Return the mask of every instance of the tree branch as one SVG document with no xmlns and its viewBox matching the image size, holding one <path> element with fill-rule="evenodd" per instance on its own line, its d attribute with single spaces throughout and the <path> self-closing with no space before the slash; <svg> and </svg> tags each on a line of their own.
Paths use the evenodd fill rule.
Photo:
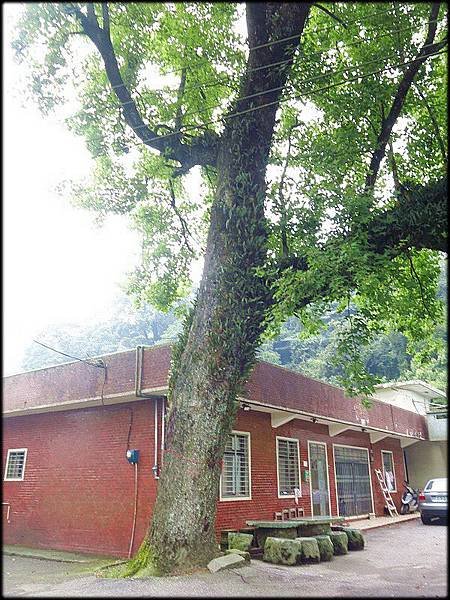
<svg viewBox="0 0 450 600">
<path fill-rule="evenodd" d="M 367 237 L 367 251 L 392 258 L 406 252 L 408 248 L 425 249 L 447 252 L 448 221 L 447 208 L 448 180 L 445 176 L 443 179 L 421 186 L 417 185 L 408 187 L 400 184 L 401 191 L 394 206 L 375 214 L 366 227 Z M 287 258 L 282 258 L 277 264 L 279 271 L 290 268 L 301 271 L 307 271 L 309 267 L 307 260 L 303 257 L 291 256 Z M 332 245 L 338 249 L 339 239 L 330 240 L 328 248 Z"/>
<path fill-rule="evenodd" d="M 298 120 L 289 128 L 288 139 L 288 147 L 282 172 L 278 192 L 278 196 L 279 206 L 282 213 L 282 217 L 280 225 L 281 227 L 282 256 L 286 258 L 289 254 L 289 251 L 287 239 L 285 212 L 285 205 L 283 193 L 283 189 L 286 179 L 286 175 L 290 157 L 292 144 L 292 134 L 294 129 L 299 126 Z"/>
<path fill-rule="evenodd" d="M 99 26 L 97 18 L 95 12 L 94 3 L 92 2 L 88 2 L 87 5 L 87 18 L 93 27 L 97 26 L 98 27 Z"/>
<path fill-rule="evenodd" d="M 439 181 L 426 185 L 407 189 L 404 185 L 395 206 L 377 214 L 367 226 L 367 252 L 382 255 L 389 259 L 402 255 L 408 256 L 410 248 L 435 250 L 447 253 L 447 176 Z M 314 293 L 296 298 L 296 311 L 318 300 L 333 296 L 333 280 L 328 278 L 318 278 Z M 310 268 L 306 257 L 292 256 L 280 259 L 274 266 L 276 273 L 268 279 L 268 285 L 277 280 L 285 269 L 305 272 Z M 341 244 L 345 239 L 333 238 L 327 243 L 326 252 L 339 253 Z M 353 275 L 344 266 L 340 275 L 350 290 L 355 284 Z M 273 297 L 268 302 L 276 302 Z M 412 276 L 414 269 L 412 264 Z"/>
<path fill-rule="evenodd" d="M 379 254 L 387 254 L 394 256 L 402 253 L 406 248 L 429 249 L 443 252 L 447 252 L 447 227 L 448 223 L 447 206 L 447 197 L 448 189 L 447 176 L 438 181 L 432 182 L 424 186 L 409 186 L 401 185 L 401 191 L 396 204 L 392 207 L 374 216 L 368 226 L 368 245 L 370 250 Z"/>
<path fill-rule="evenodd" d="M 388 156 L 390 161 L 391 167 L 394 183 L 394 188 L 397 193 L 400 193 L 401 189 L 401 187 L 398 175 L 398 171 L 391 139 L 390 138 L 389 143 Z"/>
<path fill-rule="evenodd" d="M 188 237 L 192 237 L 185 219 L 180 212 L 176 204 L 176 199 L 172 179 L 169 179 L 169 189 L 171 198 L 170 203 L 176 215 L 179 220 L 181 226 L 181 230 L 185 245 L 188 251 L 195 257 L 195 253 L 190 245 Z"/>
<path fill-rule="evenodd" d="M 102 57 L 108 79 L 121 105 L 125 121 L 143 143 L 161 152 L 166 158 L 176 160 L 182 164 L 185 173 L 194 165 L 215 165 L 217 151 L 217 136 L 212 132 L 208 132 L 204 137 L 195 137 L 192 145 L 183 145 L 180 141 L 178 135 L 169 137 L 160 136 L 144 122 L 131 95 L 122 78 L 109 32 L 109 13 L 105 2 L 102 6 L 105 29 L 100 28 L 90 3 L 88 3 L 88 17 L 76 6 L 70 6 L 70 12 L 76 16 L 80 22 L 84 32 L 94 44 Z"/>
<path fill-rule="evenodd" d="M 181 72 L 181 78 L 179 87 L 177 93 L 177 105 L 175 121 L 175 129 L 180 130 L 182 126 L 182 116 L 183 118 L 182 109 L 182 102 L 184 94 L 186 82 L 187 69 L 184 67 Z"/>
<path fill-rule="evenodd" d="M 418 285 L 421 297 L 422 304 L 424 309 L 428 314 L 434 324 L 436 324 L 434 315 L 431 313 L 425 300 L 425 296 L 424 289 L 422 282 L 414 266 L 414 264 L 409 248 L 405 251 L 410 267 L 410 271 L 412 276 L 416 281 Z"/>
<path fill-rule="evenodd" d="M 427 110 L 431 120 L 434 130 L 440 149 L 444 162 L 445 166 L 447 166 L 447 157 L 445 144 L 440 132 L 440 128 L 432 109 L 428 103 L 423 93 L 417 83 L 414 83 L 414 86 L 417 91 Z"/>
<path fill-rule="evenodd" d="M 107 2 L 102 2 L 102 11 L 103 25 L 103 29 L 105 33 L 109 38 L 110 36 L 110 22 L 109 11 Z"/>
<path fill-rule="evenodd" d="M 313 2 L 312 6 L 316 7 L 324 12 L 339 23 L 345 28 L 347 29 L 348 28 L 347 24 L 333 13 L 323 6 L 319 4 Z"/>
<path fill-rule="evenodd" d="M 365 191 L 368 192 L 372 190 L 376 181 L 382 160 L 385 156 L 386 146 L 394 126 L 401 112 L 408 92 L 421 66 L 426 60 L 429 55 L 437 51 L 447 43 L 446 39 L 433 44 L 437 28 L 437 18 L 440 6 L 440 2 L 434 2 L 431 7 L 429 16 L 427 34 L 424 43 L 415 60 L 410 65 L 403 75 L 399 85 L 390 110 L 386 117 L 382 119 L 381 128 L 377 141 L 375 150 L 373 153 L 365 183 Z"/>
</svg>

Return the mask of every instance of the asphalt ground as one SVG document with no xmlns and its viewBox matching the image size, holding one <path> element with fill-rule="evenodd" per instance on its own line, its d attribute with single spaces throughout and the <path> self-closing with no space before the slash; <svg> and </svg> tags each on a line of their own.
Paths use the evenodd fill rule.
<svg viewBox="0 0 450 600">
<path fill-rule="evenodd" d="M 207 570 L 188 576 L 156 578 L 103 579 L 92 574 L 92 565 L 59 562 L 14 556 L 3 556 L 3 595 L 9 597 L 256 597 L 447 597 L 447 526 L 436 522 L 428 527 L 416 520 L 364 532 L 367 547 L 362 551 L 352 552 L 345 556 L 336 556 L 331 562 L 291 567 L 269 564 L 254 559 L 249 566 L 211 574 Z"/>
</svg>

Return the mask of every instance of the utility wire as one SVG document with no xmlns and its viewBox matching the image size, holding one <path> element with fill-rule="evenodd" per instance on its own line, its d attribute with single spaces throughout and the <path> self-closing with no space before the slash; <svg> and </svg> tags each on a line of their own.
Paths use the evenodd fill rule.
<svg viewBox="0 0 450 600">
<path fill-rule="evenodd" d="M 384 67 L 369 73 L 358 75 L 352 78 L 310 91 L 310 92 L 299 95 L 282 98 L 276 101 L 267 103 L 241 111 L 234 112 L 205 122 L 199 125 L 188 125 L 169 133 L 138 141 L 128 141 L 127 143 L 136 147 L 154 141 L 172 137 L 186 132 L 205 128 L 207 125 L 219 123 L 223 121 L 240 115 L 267 107 L 279 102 L 280 103 L 295 99 L 299 100 L 305 97 L 343 85 L 367 78 L 391 69 L 398 68 L 408 65 L 416 61 L 417 57 L 411 60 Z M 333 71 L 299 82 L 299 86 L 335 74 L 341 74 L 347 71 L 353 71 L 369 64 L 376 62 L 382 62 L 397 55 L 394 54 L 389 56 L 364 62 L 359 64 L 350 66 L 340 71 Z M 254 97 L 267 94 L 282 89 L 282 87 L 266 90 L 250 95 L 235 99 L 234 102 L 242 101 Z M 423 55 L 422 58 L 442 54 L 448 52 L 446 50 L 438 52 L 434 52 Z M 147 125 L 140 125 L 132 128 L 133 133 L 137 129 L 148 127 Z M 90 140 L 95 139 L 102 142 L 105 138 L 97 137 Z M 185 113 L 188 114 L 199 114 L 205 111 L 198 111 L 195 113 Z M 221 104 L 216 106 L 207 108 L 221 108 Z M 426 44 L 423 48 L 430 46 L 435 44 Z"/>
<path fill-rule="evenodd" d="M 416 27 L 414 25 L 406 28 L 389 31 L 370 39 L 361 39 L 352 43 L 346 44 L 345 48 L 365 44 L 390 35 L 412 30 Z M 210 87 L 222 84 L 226 85 L 225 81 L 232 81 L 232 77 L 228 75 L 222 79 L 212 80 L 207 80 L 203 83 L 199 83 L 193 86 L 188 86 L 189 92 L 206 87 Z M 293 62 L 292 58 L 277 62 L 271 63 L 248 69 L 246 73 L 262 70 L 271 67 L 280 66 Z M 192 111 L 183 114 L 183 118 L 207 112 L 212 109 L 219 108 L 221 105 L 209 105 L 198 111 Z M 282 86 L 239 98 L 235 100 L 236 102 L 274 91 L 278 91 L 285 86 Z M 318 51 L 308 54 L 307 58 L 317 55 L 325 54 L 331 50 L 335 50 L 335 48 L 328 48 L 330 49 Z M 130 104 L 135 104 L 134 100 L 123 102 L 114 102 L 115 106 L 120 107 Z M 302 82 L 303 84 L 328 75 L 325 74 Z M 118 84 L 110 87 L 114 89 L 121 87 L 126 87 L 125 84 Z M 147 127 L 147 125 L 143 125 L 132 128 L 135 130 Z M 377 59 L 363 63 L 362 65 L 370 64 L 379 60 Z M 430 24 L 439 20 L 435 19 L 422 24 L 424 25 Z M 356 67 L 347 67 L 349 68 L 333 73 L 336 74 Z M 395 54 L 386 57 L 382 60 L 386 60 L 396 56 Z M 177 90 L 169 90 L 174 93 Z M 161 92 L 164 90 L 154 90 Z"/>
<path fill-rule="evenodd" d="M 204 123 L 198 126 L 186 126 L 170 133 L 147 139 L 137 143 L 137 145 L 173 136 L 185 131 L 190 131 L 199 127 L 203 127 L 211 123 L 220 122 L 220 118 L 219 121 L 215 120 Z M 234 102 L 242 101 L 251 98 L 277 91 L 284 88 L 285 86 L 262 91 L 235 99 Z M 185 113 L 182 117 L 197 115 L 213 110 L 217 108 L 221 108 L 221 105 L 211 105 L 198 111 Z M 381 37 L 413 29 L 413 26 L 399 30 L 391 30 L 373 38 L 368 41 L 373 41 Z M 349 70 L 360 68 L 360 67 L 377 61 L 377 59 L 371 61 L 367 61 L 358 65 L 350 66 L 340 71 L 335 71 L 334 74 L 339 74 Z M 254 68 L 256 70 L 275 66 L 286 62 L 292 62 L 291 59 L 277 63 L 271 63 Z M 326 77 L 328 73 L 304 81 L 299 83 L 303 84 Z M 118 107 L 129 104 L 135 104 L 134 100 L 123 102 L 119 102 L 119 104 L 114 104 Z M 131 128 L 135 132 L 139 129 L 143 129 L 150 126 L 145 124 Z M 364 43 L 368 40 L 358 40 L 360 41 L 345 45 L 347 46 Z M 319 51 L 311 54 L 325 54 L 331 50 L 329 49 L 323 51 Z M 112 88 L 126 87 L 124 83 L 112 86 Z M 422 25 L 430 24 L 439 20 L 437 19 L 425 22 Z M 380 60 L 384 61 L 397 55 L 391 55 Z M 234 117 L 233 113 L 221 119 Z M 191 89 L 204 86 L 206 84 L 200 84 Z M 97 140 L 103 140 L 104 138 L 98 137 Z M 424 48 L 433 44 L 426 44 Z M 236 115 L 243 113 L 235 113 Z M 405 64 L 411 64 L 408 62 Z M 376 11 L 380 13 L 381 11 Z"/>
<path fill-rule="evenodd" d="M 70 355 L 54 348 L 47 345 L 43 343 L 33 339 L 32 341 L 44 347 L 62 355 L 95 367 L 100 368 L 106 369 L 107 368 L 103 360 L 101 359 L 100 358 L 98 362 L 90 362 L 84 359 Z"/>
<path fill-rule="evenodd" d="M 377 58 L 367 61 L 358 65 L 349 66 L 340 70 L 333 70 L 323 74 L 301 81 L 300 85 L 313 82 L 325 78 L 330 75 L 339 75 L 349 71 L 351 71 L 361 67 L 380 62 L 380 58 Z M 263 90 L 258 92 L 234 99 L 233 102 L 237 103 L 246 100 L 270 93 L 279 91 L 284 89 L 285 85 Z M 198 115 L 220 107 L 220 105 L 210 105 L 200 110 L 188 112 L 183 115 L 183 117 Z M 382 61 L 384 62 L 393 58 L 396 58 L 397 53 L 395 53 L 390 55 L 383 57 Z M 143 126 L 137 126 L 135 129 L 145 127 Z M 432 45 L 431 43 L 426 46 Z"/>
<path fill-rule="evenodd" d="M 339 82 L 320 88 L 311 91 L 306 94 L 291 96 L 257 106 L 225 115 L 216 119 L 212 119 L 200 125 L 187 126 L 167 134 L 145 139 L 135 145 L 145 144 L 154 141 L 159 140 L 190 131 L 200 129 L 211 124 L 216 124 L 234 117 L 238 116 L 290 100 L 299 100 L 314 94 L 370 77 L 395 68 L 399 68 L 416 62 L 417 58 L 393 65 L 386 66 L 380 69 Z M 423 55 L 422 57 L 436 56 L 447 52 L 447 50 L 430 53 Z M 359 65 L 355 65 L 351 69 L 357 69 Z M 268 91 L 263 93 L 269 93 Z"/>
<path fill-rule="evenodd" d="M 107 379 L 107 366 L 105 362 L 101 359 L 95 362 L 90 362 L 84 359 L 70 355 L 56 349 L 36 340 L 32 341 L 44 347 L 64 356 L 71 358 L 84 363 L 90 366 L 93 366 L 98 368 L 102 368 L 104 371 L 104 376 L 100 396 L 103 408 L 105 406 L 104 401 L 104 390 Z"/>
<path fill-rule="evenodd" d="M 284 38 L 274 40 L 265 44 L 248 48 L 247 50 L 250 52 L 257 49 L 267 46 L 272 45 L 293 39 L 297 38 L 300 34 L 299 32 L 298 34 Z M 163 73 L 164 76 L 174 73 L 181 72 L 184 68 L 192 69 L 192 61 L 188 64 L 186 64 L 181 67 Z M 391 8 L 381 11 L 375 11 L 364 17 L 364 19 L 369 19 L 373 17 L 390 13 Z M 312 32 L 315 34 L 332 29 L 335 25 L 331 24 L 318 29 L 319 30 Z M 356 23 L 362 20 L 361 18 L 362 17 L 346 21 L 346 25 Z M 237 56 L 241 53 L 237 51 L 232 52 Z M 209 61 L 208 57 L 202 57 L 198 56 L 199 59 L 204 58 Z M 391 16 L 395 17 L 395 15 L 391 13 Z M 362 26 L 366 25 L 363 21 Z"/>
</svg>

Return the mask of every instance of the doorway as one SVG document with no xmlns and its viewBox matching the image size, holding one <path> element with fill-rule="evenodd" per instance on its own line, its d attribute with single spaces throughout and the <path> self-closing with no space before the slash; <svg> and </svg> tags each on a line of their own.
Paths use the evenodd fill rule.
<svg viewBox="0 0 450 600">
<path fill-rule="evenodd" d="M 308 442 L 310 474 L 310 484 L 312 511 L 312 516 L 330 516 L 329 486 L 328 468 L 326 444 L 319 442 Z"/>
<path fill-rule="evenodd" d="M 334 445 L 334 451 L 337 497 L 340 516 L 349 516 L 366 515 L 373 512 L 373 508 L 370 477 L 368 450 L 364 448 Z"/>
</svg>

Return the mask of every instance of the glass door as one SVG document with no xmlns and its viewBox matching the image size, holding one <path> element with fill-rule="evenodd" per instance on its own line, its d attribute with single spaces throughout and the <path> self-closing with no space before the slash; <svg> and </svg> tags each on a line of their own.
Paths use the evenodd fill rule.
<svg viewBox="0 0 450 600">
<path fill-rule="evenodd" d="M 330 515 L 328 478 L 326 451 L 326 444 L 314 442 L 309 442 L 309 454 L 310 476 L 312 504 L 312 512 L 313 516 L 326 516 Z"/>
</svg>

